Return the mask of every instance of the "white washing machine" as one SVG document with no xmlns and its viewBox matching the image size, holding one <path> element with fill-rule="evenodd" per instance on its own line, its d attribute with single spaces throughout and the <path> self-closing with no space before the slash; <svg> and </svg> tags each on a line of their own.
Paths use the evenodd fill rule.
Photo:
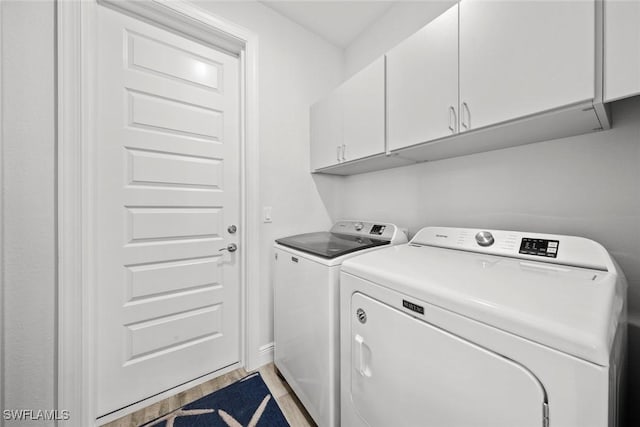
<svg viewBox="0 0 640 427">
<path fill-rule="evenodd" d="M 297 235 L 276 240 L 274 266 L 274 323 L 275 365 L 319 427 L 339 427 L 339 269 L 344 260 L 359 254 L 395 244 L 407 242 L 406 232 L 393 224 L 361 221 L 338 221 L 329 231 Z"/>
<path fill-rule="evenodd" d="M 579 237 L 503 231 L 430 227 L 420 230 L 410 243 L 360 255 L 344 262 L 341 271 L 341 417 L 343 427 L 371 426 L 506 427 L 610 427 L 618 425 L 626 346 L 626 278 L 601 244 Z"/>
</svg>

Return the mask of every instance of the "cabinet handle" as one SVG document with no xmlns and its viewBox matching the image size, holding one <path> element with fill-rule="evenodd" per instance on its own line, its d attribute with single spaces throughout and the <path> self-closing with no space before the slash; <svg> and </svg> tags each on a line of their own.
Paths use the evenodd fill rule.
<svg viewBox="0 0 640 427">
<path fill-rule="evenodd" d="M 452 133 L 456 133 L 457 121 L 457 117 L 455 109 L 453 106 L 449 106 L 449 124 L 448 128 L 450 129 Z"/>
<path fill-rule="evenodd" d="M 461 119 L 462 126 L 466 129 L 470 129 L 471 127 L 470 120 L 471 122 L 470 111 L 470 110 L 467 103 L 463 101 L 462 106 Z M 464 113 L 465 109 L 467 113 L 467 119 L 466 124 L 464 118 Z"/>
<path fill-rule="evenodd" d="M 337 159 L 338 161 L 342 160 L 340 158 L 341 147 L 339 146 L 335 147 L 337 148 Z"/>
<path fill-rule="evenodd" d="M 342 160 L 345 161 L 346 159 L 345 154 L 346 150 L 346 146 L 344 143 L 342 146 Z"/>
</svg>

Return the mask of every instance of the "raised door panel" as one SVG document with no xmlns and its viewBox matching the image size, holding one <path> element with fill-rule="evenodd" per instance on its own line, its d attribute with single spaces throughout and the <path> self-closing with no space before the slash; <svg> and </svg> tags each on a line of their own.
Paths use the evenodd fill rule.
<svg viewBox="0 0 640 427">
<path fill-rule="evenodd" d="M 605 0 L 604 5 L 604 93 L 604 100 L 607 102 L 635 95 L 640 94 L 640 0 Z"/>
<path fill-rule="evenodd" d="M 391 151 L 455 134 L 457 124 L 458 94 L 458 5 L 455 5 L 423 28 L 387 53 L 387 97 L 388 119 L 388 147 Z"/>
<path fill-rule="evenodd" d="M 343 101 L 343 137 L 344 151 L 341 155 L 345 161 L 355 160 L 374 155 L 384 153 L 385 149 L 385 58 L 381 57 L 343 84 L 340 89 Z"/>
<path fill-rule="evenodd" d="M 461 0 L 460 5 L 460 77 L 461 131 L 479 128 L 586 101 L 595 98 L 595 1 L 529 1 Z"/>
<path fill-rule="evenodd" d="M 311 134 L 311 169 L 315 170 L 335 165 L 341 161 L 341 147 L 343 142 L 342 133 L 342 101 L 340 89 L 339 87 L 325 98 L 312 105 L 310 112 Z"/>
<path fill-rule="evenodd" d="M 545 401 L 545 392 L 539 381 L 529 370 L 515 362 L 433 326 L 409 314 L 359 293 L 354 293 L 351 298 L 350 318 L 342 320 L 344 327 L 350 328 L 350 350 L 351 362 L 347 376 L 349 397 L 359 417 L 370 427 L 385 427 L 395 425 L 453 427 L 467 426 L 508 427 L 539 427 L 543 425 L 543 405 Z"/>
</svg>

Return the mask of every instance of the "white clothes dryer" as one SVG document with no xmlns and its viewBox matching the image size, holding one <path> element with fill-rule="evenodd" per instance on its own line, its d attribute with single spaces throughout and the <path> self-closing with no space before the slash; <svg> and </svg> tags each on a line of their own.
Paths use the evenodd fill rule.
<svg viewBox="0 0 640 427">
<path fill-rule="evenodd" d="M 275 365 L 319 427 L 336 427 L 340 425 L 339 393 L 339 270 L 342 262 L 356 255 L 392 245 L 407 242 L 406 231 L 390 223 L 358 221 L 337 221 L 329 232 L 310 233 L 277 239 L 274 248 L 274 327 Z"/>
<path fill-rule="evenodd" d="M 428 227 L 420 230 L 409 243 L 357 256 L 343 262 L 341 274 L 341 425 L 351 427 L 425 426 L 458 427 L 490 426 L 495 427 L 612 427 L 618 425 L 626 342 L 626 279 L 617 265 L 601 244 L 579 237 L 505 231 Z"/>
</svg>

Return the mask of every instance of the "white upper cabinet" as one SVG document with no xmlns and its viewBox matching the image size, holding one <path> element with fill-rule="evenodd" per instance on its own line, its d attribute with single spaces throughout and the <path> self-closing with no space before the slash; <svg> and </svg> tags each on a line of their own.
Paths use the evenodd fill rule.
<svg viewBox="0 0 640 427">
<path fill-rule="evenodd" d="M 586 1 L 462 0 L 459 5 L 460 111 L 460 131 L 480 128 L 594 99 L 595 93 L 595 1 Z"/>
<path fill-rule="evenodd" d="M 640 0 L 605 0 L 604 5 L 604 77 L 604 100 L 607 102 L 635 95 L 640 94 Z"/>
<path fill-rule="evenodd" d="M 458 6 L 457 4 L 387 53 L 387 97 L 388 119 L 388 149 L 393 150 L 444 137 L 454 134 L 457 129 L 458 105 Z"/>
<path fill-rule="evenodd" d="M 335 90 L 326 98 L 311 106 L 311 169 L 316 170 L 334 166 L 346 162 L 385 153 L 385 60 L 383 56 L 352 77 Z"/>
<path fill-rule="evenodd" d="M 381 57 L 343 84 L 340 89 L 343 100 L 343 160 L 348 161 L 384 153 L 385 149 L 385 58 Z"/>
<path fill-rule="evenodd" d="M 601 1 L 594 0 L 460 0 L 458 3 L 342 85 L 326 100 L 312 107 L 312 169 L 324 173 L 348 174 L 372 171 L 414 162 L 436 160 L 577 135 L 610 128 L 609 107 L 603 103 L 603 85 L 605 101 L 640 93 L 640 0 L 605 0 L 604 19 Z"/>
<path fill-rule="evenodd" d="M 328 167 L 340 163 L 341 159 L 343 139 L 342 138 L 342 99 L 340 89 L 333 91 L 324 99 L 311 106 L 310 115 L 311 137 L 311 169 L 313 170 Z"/>
</svg>

